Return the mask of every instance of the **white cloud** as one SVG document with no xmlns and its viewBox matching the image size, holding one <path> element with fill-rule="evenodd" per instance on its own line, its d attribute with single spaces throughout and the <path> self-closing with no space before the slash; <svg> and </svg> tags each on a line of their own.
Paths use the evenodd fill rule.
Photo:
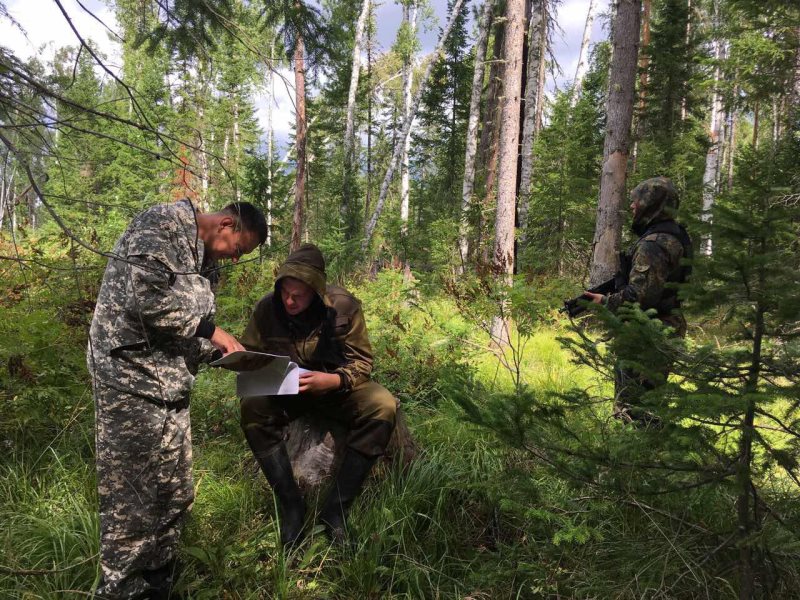
<svg viewBox="0 0 800 600">
<path fill-rule="evenodd" d="M 294 96 L 294 74 L 289 68 L 280 68 L 274 77 L 272 107 L 272 125 L 276 142 L 279 146 L 281 156 L 284 151 L 282 147 L 286 144 L 291 134 L 295 119 Z M 266 132 L 268 125 L 268 105 L 270 101 L 270 92 L 264 88 L 258 90 L 254 96 L 256 115 L 262 129 Z"/>
<path fill-rule="evenodd" d="M 553 46 L 552 50 L 561 68 L 562 72 L 560 76 L 556 76 L 555 81 L 549 81 L 547 87 L 551 92 L 557 86 L 560 90 L 571 84 L 574 77 L 589 4 L 589 0 L 566 0 L 557 8 L 556 19 L 562 32 L 557 32 L 553 39 Z M 602 40 L 605 36 L 599 15 L 609 10 L 609 0 L 595 0 L 595 16 L 592 29 L 591 39 L 592 43 Z"/>
<path fill-rule="evenodd" d="M 7 20 L 0 20 L 0 39 L 3 45 L 9 48 L 20 58 L 27 59 L 37 57 L 44 62 L 51 61 L 57 49 L 66 46 L 76 46 L 80 43 L 56 4 L 48 0 L 12 0 L 6 3 L 7 12 L 24 28 L 27 37 Z M 121 55 L 119 42 L 109 39 L 111 35 L 105 27 L 84 10 L 75 0 L 63 0 L 63 6 L 73 24 L 84 39 L 93 41 L 105 56 L 105 63 L 115 72 L 121 68 Z M 116 20 L 111 8 L 97 0 L 86 0 L 82 4 L 110 28 L 116 30 Z"/>
</svg>

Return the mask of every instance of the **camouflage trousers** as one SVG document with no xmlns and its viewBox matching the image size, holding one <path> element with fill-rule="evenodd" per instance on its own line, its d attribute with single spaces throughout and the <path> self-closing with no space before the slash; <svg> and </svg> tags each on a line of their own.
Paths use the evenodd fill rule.
<svg viewBox="0 0 800 600">
<path fill-rule="evenodd" d="M 99 598 L 136 598 L 147 592 L 149 587 L 144 578 L 145 572 L 163 566 L 176 557 L 182 521 L 190 509 L 194 498 L 192 467 L 191 433 L 188 402 L 169 409 L 147 401 L 141 397 L 119 392 L 95 380 L 94 389 L 96 408 L 96 459 L 100 516 L 100 555 L 103 583 L 97 591 Z"/>
</svg>

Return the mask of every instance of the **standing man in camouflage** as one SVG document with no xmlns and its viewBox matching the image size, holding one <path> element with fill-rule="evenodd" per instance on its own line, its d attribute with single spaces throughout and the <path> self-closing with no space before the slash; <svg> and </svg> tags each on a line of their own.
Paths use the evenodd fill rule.
<svg viewBox="0 0 800 600">
<path fill-rule="evenodd" d="M 674 330 L 674 336 L 686 336 L 686 321 L 681 313 L 677 285 L 686 282 L 692 267 L 681 263 L 683 259 L 692 259 L 691 240 L 684 226 L 675 221 L 679 204 L 678 193 L 672 181 L 665 177 L 655 177 L 642 182 L 632 190 L 630 207 L 633 214 L 632 230 L 639 237 L 629 250 L 621 254 L 617 288 L 612 294 L 604 295 L 586 291 L 583 296 L 595 302 L 604 304 L 614 313 L 626 302 L 639 304 L 643 310 L 656 309 L 657 318 Z M 616 368 L 615 417 L 644 426 L 660 426 L 658 417 L 636 407 L 638 397 L 645 391 L 654 389 L 659 383 L 627 369 Z M 664 364 L 652 365 L 653 371 L 662 375 L 665 382 L 671 366 L 667 360 Z"/>
<path fill-rule="evenodd" d="M 181 523 L 193 503 L 189 396 L 199 364 L 215 356 L 242 348 L 235 338 L 214 324 L 215 298 L 209 281 L 204 274 L 204 266 L 224 258 L 234 261 L 257 248 L 267 235 L 264 215 L 249 203 L 233 203 L 218 213 L 199 214 L 188 199 L 175 203 L 155 206 L 136 216 L 115 247 L 104 274 L 90 330 L 87 357 L 96 406 L 96 456 L 100 513 L 100 558 L 103 580 L 96 594 L 102 598 L 166 598 L 169 594 Z"/>
<path fill-rule="evenodd" d="M 320 513 L 320 518 L 332 540 L 340 544 L 346 536 L 346 514 L 376 460 L 383 454 L 388 444 L 395 424 L 396 400 L 384 387 L 370 380 L 373 358 L 360 301 L 343 288 L 326 284 L 325 260 L 319 249 L 311 244 L 305 244 L 287 258 L 278 273 L 273 290 L 257 302 L 241 342 L 250 350 L 290 356 L 293 361 L 310 372 L 300 375 L 299 395 L 243 398 L 241 404 L 241 425 L 247 440 L 278 500 L 282 543 L 289 548 L 299 542 L 302 536 L 306 508 L 293 474 L 284 440 L 287 424 L 305 412 L 321 413 L 343 422 L 349 427 L 346 452 L 330 493 Z"/>
</svg>

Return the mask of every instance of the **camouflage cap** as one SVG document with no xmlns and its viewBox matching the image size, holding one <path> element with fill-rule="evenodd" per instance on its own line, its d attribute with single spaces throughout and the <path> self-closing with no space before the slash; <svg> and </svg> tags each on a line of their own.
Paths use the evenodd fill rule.
<svg viewBox="0 0 800 600">
<path fill-rule="evenodd" d="M 631 199 L 639 202 L 639 209 L 635 215 L 633 225 L 637 228 L 645 226 L 661 217 L 666 218 L 675 218 L 679 205 L 679 198 L 677 190 L 672 181 L 668 178 L 659 176 L 645 180 L 637 185 L 631 192 Z"/>
</svg>

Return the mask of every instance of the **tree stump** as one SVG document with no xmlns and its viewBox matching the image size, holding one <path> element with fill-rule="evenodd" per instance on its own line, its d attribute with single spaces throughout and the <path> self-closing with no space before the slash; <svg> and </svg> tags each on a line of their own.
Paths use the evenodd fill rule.
<svg viewBox="0 0 800 600">
<path fill-rule="evenodd" d="M 327 479 L 333 475 L 343 459 L 347 433 L 347 428 L 334 420 L 311 414 L 307 414 L 292 421 L 288 428 L 286 444 L 295 477 L 304 493 L 318 489 Z M 407 426 L 405 418 L 398 401 L 396 425 L 383 459 L 385 463 L 400 460 L 405 469 L 415 458 L 418 450 Z"/>
</svg>

